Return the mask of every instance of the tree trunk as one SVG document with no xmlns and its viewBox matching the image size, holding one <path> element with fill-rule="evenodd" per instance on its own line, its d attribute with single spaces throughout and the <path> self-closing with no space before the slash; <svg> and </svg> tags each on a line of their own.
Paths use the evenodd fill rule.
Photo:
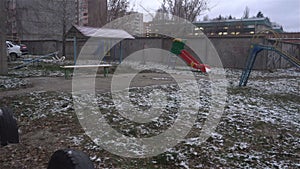
<svg viewBox="0 0 300 169">
<path fill-rule="evenodd" d="M 0 2 L 0 75 L 7 75 L 8 73 L 7 57 L 6 46 L 5 39 L 6 41 L 6 27 L 7 17 L 6 6 L 5 2 L 7 2 L 3 0 L 1 1 Z"/>
<path fill-rule="evenodd" d="M 62 13 L 63 11 L 62 25 L 63 23 L 62 27 L 63 25 L 62 30 L 62 56 L 66 56 L 66 33 L 67 29 L 66 31 L 67 27 L 67 4 L 68 4 L 67 0 L 64 0 L 62 6 L 63 4 L 63 9 Z"/>
</svg>

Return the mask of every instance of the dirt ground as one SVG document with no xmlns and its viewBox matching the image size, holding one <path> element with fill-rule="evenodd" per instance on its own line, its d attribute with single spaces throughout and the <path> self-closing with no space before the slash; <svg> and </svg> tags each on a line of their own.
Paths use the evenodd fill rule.
<svg viewBox="0 0 300 169">
<path fill-rule="evenodd" d="M 199 89 L 203 94 L 200 98 L 203 108 L 199 112 L 199 117 L 188 136 L 191 137 L 166 152 L 155 157 L 140 159 L 120 157 L 109 152 L 93 142 L 84 132 L 75 113 L 72 95 L 72 79 L 65 79 L 62 71 L 52 70 L 48 73 L 49 68 L 41 70 L 36 68 L 12 73 L 9 77 L 2 77 L 23 82 L 27 85 L 20 85 L 19 87 L 0 89 L 0 107 L 7 106 L 11 107 L 17 119 L 20 133 L 20 143 L 3 147 L 0 147 L 0 169 L 40 169 L 47 168 L 48 162 L 52 154 L 59 149 L 70 148 L 80 150 L 88 154 L 96 169 L 109 168 L 124 168 L 128 169 L 153 168 L 169 169 L 180 168 L 296 168 L 300 166 L 299 143 L 300 136 L 299 105 L 299 72 L 294 70 L 284 70 L 273 73 L 255 72 L 249 82 L 249 87 L 241 88 L 237 87 L 238 80 L 241 70 L 227 70 L 227 77 L 229 82 L 227 99 L 223 116 L 216 130 L 207 141 L 200 145 L 194 139 L 201 130 L 209 104 L 209 98 L 203 97 L 211 91 L 207 81 L 208 77 L 204 74 L 198 74 L 197 78 L 203 87 Z M 144 133 L 141 137 L 159 133 L 173 122 L 163 118 L 152 126 L 135 126 L 118 115 L 111 103 L 109 93 L 111 88 L 112 74 L 105 78 L 102 74 L 98 74 L 96 80 L 95 89 L 97 93 L 99 106 L 108 119 L 113 120 L 109 123 L 127 135 L 134 136 Z M 162 91 L 167 90 L 168 93 L 176 93 L 176 87 L 172 86 L 176 82 L 170 75 L 159 72 L 141 72 L 131 82 L 130 87 L 141 87 L 132 91 L 134 95 L 133 99 L 137 105 L 145 106 L 145 99 L 151 93 L 156 96 L 160 96 Z M 165 110 L 167 115 L 171 115 L 176 109 L 176 105 L 171 102 L 170 106 Z M 180 81 L 189 80 L 187 76 L 180 74 L 173 74 Z M 174 101 L 178 98 L 172 96 L 169 101 Z M 91 79 L 92 77 L 82 76 L 82 79 Z M 124 74 L 123 79 L 130 75 Z M 155 86 L 148 88 L 142 88 L 146 86 Z M 150 132 L 145 134 L 145 130 Z"/>
<path fill-rule="evenodd" d="M 24 78 L 24 80 L 28 81 L 31 85 L 24 88 L 20 88 L 16 90 L 10 90 L 0 91 L 0 99 L 4 97 L 11 97 L 17 95 L 22 95 L 36 91 L 57 92 L 72 92 L 72 78 L 65 79 L 65 77 L 30 77 L 28 78 Z M 159 85 L 175 83 L 174 79 L 168 75 L 163 73 L 140 73 L 135 77 L 131 83 L 130 87 L 140 87 L 152 85 Z M 98 92 L 109 92 L 111 88 L 112 75 L 111 74 L 106 77 L 101 76 L 103 75 L 97 75 L 96 80 L 95 90 Z M 176 79 L 187 80 L 183 77 L 178 75 Z M 94 77 L 86 77 L 82 76 L 83 79 L 89 79 Z M 127 75 L 123 75 L 125 79 Z"/>
</svg>

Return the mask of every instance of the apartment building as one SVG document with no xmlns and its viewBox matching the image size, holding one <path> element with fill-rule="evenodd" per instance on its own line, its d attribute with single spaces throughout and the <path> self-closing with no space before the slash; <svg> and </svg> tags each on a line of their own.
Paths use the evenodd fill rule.
<svg viewBox="0 0 300 169">
<path fill-rule="evenodd" d="M 106 24 L 107 20 L 107 0 L 75 0 L 76 2 L 76 7 L 77 11 L 76 16 L 76 25 L 81 26 L 100 27 L 104 26 Z"/>
<path fill-rule="evenodd" d="M 39 0 L 5 0 L 8 13 L 7 24 L 7 38 L 15 41 L 20 40 L 62 40 L 63 31 L 67 31 L 74 24 L 85 26 L 100 27 L 106 24 L 107 14 L 107 0 L 53 0 L 49 1 Z"/>
</svg>

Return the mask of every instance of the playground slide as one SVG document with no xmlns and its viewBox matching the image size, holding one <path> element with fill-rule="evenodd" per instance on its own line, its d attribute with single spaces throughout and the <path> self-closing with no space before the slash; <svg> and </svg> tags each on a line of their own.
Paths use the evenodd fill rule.
<svg viewBox="0 0 300 169">
<path fill-rule="evenodd" d="M 210 71 L 210 67 L 209 66 L 204 64 L 200 64 L 188 51 L 184 50 L 183 49 L 179 55 L 186 63 L 195 69 L 197 69 L 205 73 Z"/>
<path fill-rule="evenodd" d="M 251 53 L 250 54 L 247 59 L 245 68 L 241 76 L 239 86 L 246 86 L 250 75 L 252 70 L 258 53 L 262 51 L 263 50 L 273 51 L 275 52 L 281 57 L 288 61 L 293 65 L 298 68 L 300 68 L 300 62 L 296 57 L 292 56 L 286 52 L 280 49 L 273 46 L 268 46 L 256 44 L 253 44 Z"/>
</svg>

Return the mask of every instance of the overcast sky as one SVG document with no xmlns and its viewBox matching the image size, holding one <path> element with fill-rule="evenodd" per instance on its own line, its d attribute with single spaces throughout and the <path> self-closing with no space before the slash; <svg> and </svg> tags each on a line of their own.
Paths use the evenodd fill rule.
<svg viewBox="0 0 300 169">
<path fill-rule="evenodd" d="M 241 18 L 247 5 L 250 10 L 250 16 L 255 16 L 260 10 L 264 15 L 265 17 L 269 17 L 273 23 L 275 22 L 283 26 L 284 30 L 290 32 L 300 32 L 300 0 L 208 0 L 212 10 L 206 12 L 210 19 L 217 17 L 221 14 L 223 16 L 227 16 L 231 15 L 232 17 Z M 163 0 L 129 0 L 131 5 L 135 4 L 135 9 L 143 13 L 148 13 L 142 9 L 141 5 L 149 11 L 154 13 L 156 9 L 160 6 L 160 2 Z M 203 20 L 203 15 L 199 19 Z"/>
</svg>

